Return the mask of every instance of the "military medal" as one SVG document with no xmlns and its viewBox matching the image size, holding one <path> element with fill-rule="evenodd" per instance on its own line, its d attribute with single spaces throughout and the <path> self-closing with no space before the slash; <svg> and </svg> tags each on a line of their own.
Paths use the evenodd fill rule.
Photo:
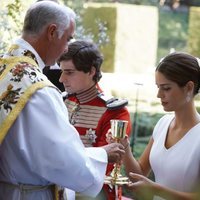
<svg viewBox="0 0 200 200">
<path fill-rule="evenodd" d="M 91 143 L 92 144 L 93 142 L 94 144 L 97 137 L 95 133 L 95 130 L 92 130 L 90 127 L 90 129 L 86 131 L 86 135 L 85 135 L 87 138 Z"/>
<path fill-rule="evenodd" d="M 75 118 L 78 112 L 81 108 L 79 104 L 76 104 L 73 108 L 71 114 L 70 120 L 69 120 L 72 125 L 75 125 L 76 121 Z"/>
</svg>

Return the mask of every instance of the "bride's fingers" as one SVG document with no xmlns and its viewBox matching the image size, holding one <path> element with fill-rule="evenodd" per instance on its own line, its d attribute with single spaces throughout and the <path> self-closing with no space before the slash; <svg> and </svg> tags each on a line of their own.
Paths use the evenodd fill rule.
<svg viewBox="0 0 200 200">
<path fill-rule="evenodd" d="M 130 177 L 131 177 L 135 179 L 139 179 L 137 180 L 144 178 L 144 176 L 136 173 L 131 172 L 129 173 Z"/>
</svg>

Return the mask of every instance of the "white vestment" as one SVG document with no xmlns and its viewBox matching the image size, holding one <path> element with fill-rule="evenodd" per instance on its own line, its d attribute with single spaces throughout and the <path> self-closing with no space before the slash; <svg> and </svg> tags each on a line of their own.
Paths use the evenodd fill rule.
<svg viewBox="0 0 200 200">
<path fill-rule="evenodd" d="M 29 100 L 8 132 L 0 147 L 0 199 L 9 200 L 19 200 L 21 195 L 20 191 L 20 187 L 12 187 L 9 183 L 18 185 L 21 184 L 39 186 L 43 186 L 55 184 L 80 192 L 86 195 L 95 196 L 99 193 L 103 185 L 104 178 L 107 165 L 107 154 L 103 148 L 85 148 L 81 141 L 75 128 L 69 123 L 68 116 L 68 112 L 62 99 L 62 95 L 55 89 L 50 87 L 45 87 L 36 91 Z M 32 191 L 28 192 L 23 196 L 25 200 L 53 200 L 52 192 L 49 190 L 41 190 L 36 192 Z M 21 47 L 29 50 L 35 55 L 41 69 L 44 67 L 44 64 L 39 56 L 31 46 L 21 39 L 16 42 Z"/>
</svg>

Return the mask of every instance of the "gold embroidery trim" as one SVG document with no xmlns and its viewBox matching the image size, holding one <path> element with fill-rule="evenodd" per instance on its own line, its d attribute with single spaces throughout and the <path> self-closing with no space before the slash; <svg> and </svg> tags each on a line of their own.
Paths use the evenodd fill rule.
<svg viewBox="0 0 200 200">
<path fill-rule="evenodd" d="M 55 194 L 55 200 L 59 200 L 59 192 L 58 187 L 59 186 L 55 185 L 55 187 L 54 191 L 55 189 L 54 194 L 55 192 L 54 196 Z"/>
<path fill-rule="evenodd" d="M 7 133 L 10 128 L 23 109 L 27 102 L 30 98 L 37 90 L 42 88 L 46 86 L 49 86 L 56 87 L 48 81 L 44 81 L 42 82 L 38 82 L 32 85 L 28 88 L 26 90 L 23 95 L 22 95 L 13 109 L 9 114 L 4 120 L 0 127 L 1 132 L 0 133 L 0 144 L 1 144 Z M 38 68 L 38 66 L 36 62 L 32 59 L 28 57 L 24 56 L 15 56 L 17 57 L 0 58 L 1 65 L 2 64 L 8 65 L 6 67 L 6 68 L 0 76 L 0 80 L 2 80 L 15 65 L 20 62 L 26 62 Z M 55 199 L 58 200 L 59 200 L 58 189 L 56 185 L 55 186 Z"/>
<path fill-rule="evenodd" d="M 12 57 L 4 58 L 0 58 L 0 63 L 8 65 L 6 67 L 6 68 L 0 76 L 0 80 L 2 80 L 15 65 L 20 62 L 26 62 L 36 67 L 37 69 L 38 67 L 35 61 L 32 59 L 28 57 L 23 56 L 19 56 L 17 57 Z"/>
<path fill-rule="evenodd" d="M 13 109 L 9 114 L 4 120 L 2 124 L 0 126 L 0 144 L 1 144 L 8 131 L 20 113 L 26 104 L 27 102 L 35 91 L 42 88 L 46 86 L 54 86 L 48 81 L 44 81 L 42 82 L 38 82 L 32 85 L 26 89 L 24 93 L 20 98 Z"/>
</svg>

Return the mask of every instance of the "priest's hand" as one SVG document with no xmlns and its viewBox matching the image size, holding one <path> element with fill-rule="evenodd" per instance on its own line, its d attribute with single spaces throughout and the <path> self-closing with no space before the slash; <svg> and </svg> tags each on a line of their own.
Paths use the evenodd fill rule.
<svg viewBox="0 0 200 200">
<path fill-rule="evenodd" d="M 104 148 L 106 150 L 108 157 L 108 162 L 111 163 L 120 163 L 124 154 L 125 154 L 124 146 L 122 144 L 118 143 L 113 143 L 109 144 L 101 147 Z"/>
</svg>

